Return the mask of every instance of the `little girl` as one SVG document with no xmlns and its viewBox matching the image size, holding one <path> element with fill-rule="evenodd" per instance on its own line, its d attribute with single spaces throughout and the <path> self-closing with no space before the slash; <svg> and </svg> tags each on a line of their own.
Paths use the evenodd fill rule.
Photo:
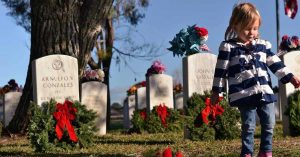
<svg viewBox="0 0 300 157">
<path fill-rule="evenodd" d="M 254 139 L 254 134 L 256 123 L 255 117 L 257 112 L 260 119 L 261 129 L 261 141 L 258 157 L 272 157 L 272 144 L 273 130 L 275 123 L 274 103 L 276 100 L 272 89 L 270 76 L 267 70 L 268 67 L 279 79 L 283 83 L 291 82 L 297 89 L 300 84 L 300 79 L 295 76 L 289 71 L 275 54 L 271 52 L 271 46 L 270 42 L 259 38 L 259 28 L 261 24 L 261 18 L 259 13 L 255 6 L 249 3 L 243 3 L 236 6 L 233 10 L 228 27 L 225 34 L 225 40 L 220 44 L 218 58 L 215 70 L 211 100 L 212 104 L 216 103 L 218 99 L 219 93 L 225 91 L 225 79 L 228 79 L 229 89 L 228 93 L 230 106 L 238 107 L 241 115 L 242 125 L 242 145 L 241 156 L 250 157 L 253 155 Z"/>
</svg>

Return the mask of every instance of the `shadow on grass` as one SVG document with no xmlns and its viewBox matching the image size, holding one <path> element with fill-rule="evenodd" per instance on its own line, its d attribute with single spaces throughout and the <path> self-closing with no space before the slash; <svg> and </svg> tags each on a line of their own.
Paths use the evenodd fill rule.
<svg viewBox="0 0 300 157">
<path fill-rule="evenodd" d="M 127 141 L 113 140 L 109 140 L 105 139 L 107 140 L 97 140 L 93 143 L 98 144 L 122 144 L 126 145 L 131 144 L 146 145 L 150 145 L 165 144 L 173 144 L 176 142 L 169 140 L 162 141 L 156 140 L 135 140 Z"/>
<path fill-rule="evenodd" d="M 51 153 L 40 153 L 30 154 L 22 152 L 14 151 L 16 152 L 8 152 L 10 153 L 4 152 L 0 152 L 0 156 L 19 157 L 128 157 L 131 155 L 117 154 L 110 154 L 92 153 L 87 153 L 73 154 L 69 154 Z"/>
</svg>

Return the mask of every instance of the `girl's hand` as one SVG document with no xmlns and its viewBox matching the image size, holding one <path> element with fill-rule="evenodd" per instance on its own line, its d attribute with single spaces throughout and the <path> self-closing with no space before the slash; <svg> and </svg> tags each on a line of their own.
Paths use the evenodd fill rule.
<svg viewBox="0 0 300 157">
<path fill-rule="evenodd" d="M 214 105 L 218 103 L 219 99 L 219 93 L 214 91 L 213 90 L 210 100 L 211 104 Z"/>
<path fill-rule="evenodd" d="M 291 80 L 290 81 L 294 86 L 295 88 L 299 88 L 300 84 L 300 80 L 297 76 L 293 76 Z"/>
</svg>

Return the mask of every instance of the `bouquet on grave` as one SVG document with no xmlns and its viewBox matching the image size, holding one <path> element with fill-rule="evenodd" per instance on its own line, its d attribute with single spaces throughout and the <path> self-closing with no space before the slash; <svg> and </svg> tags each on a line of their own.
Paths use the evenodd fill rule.
<svg viewBox="0 0 300 157">
<path fill-rule="evenodd" d="M 179 83 L 175 85 L 173 89 L 173 93 L 176 94 L 181 93 L 183 90 L 182 84 L 180 83 Z"/>
<path fill-rule="evenodd" d="M 90 69 L 86 69 L 84 72 L 84 74 L 82 80 L 83 82 L 94 81 L 98 81 L 103 82 L 104 80 L 105 74 L 103 70 L 101 69 L 93 69 L 95 70 Z"/>
<path fill-rule="evenodd" d="M 290 37 L 288 35 L 284 35 L 282 38 L 282 40 L 279 47 L 280 51 L 285 52 L 283 53 L 297 50 L 300 50 L 300 40 L 298 36 L 294 36 Z"/>
<path fill-rule="evenodd" d="M 194 26 L 188 26 L 188 28 L 186 29 L 181 29 L 179 33 L 177 33 L 173 40 L 169 42 L 171 45 L 171 47 L 167 49 L 171 51 L 172 51 L 174 56 L 178 55 L 179 56 L 184 56 L 182 55 L 188 56 L 197 53 L 205 51 L 211 51 L 205 43 L 207 41 L 208 37 L 208 32 L 206 28 L 195 26 L 197 25 L 192 25 Z"/>
<path fill-rule="evenodd" d="M 164 64 L 162 64 L 159 60 L 155 60 L 157 61 L 154 61 L 150 68 L 148 68 L 146 75 L 146 77 L 148 77 L 152 75 L 153 74 L 163 74 L 166 70 L 166 68 Z"/>
<path fill-rule="evenodd" d="M 146 81 L 143 81 L 139 82 L 131 86 L 127 91 L 127 96 L 132 95 L 134 95 L 136 93 L 137 89 L 142 87 L 146 87 Z"/>
<path fill-rule="evenodd" d="M 31 109 L 32 117 L 29 124 L 28 131 L 29 138 L 32 146 L 38 152 L 43 152 L 52 151 L 56 148 L 70 149 L 77 148 L 81 148 L 90 146 L 93 142 L 94 134 L 97 130 L 94 121 L 96 117 L 96 113 L 91 110 L 87 110 L 86 106 L 81 104 L 77 101 L 74 103 L 68 100 L 66 100 L 63 104 L 59 103 L 52 99 L 48 102 L 43 104 L 42 106 L 38 106 L 37 104 L 31 103 Z"/>
<path fill-rule="evenodd" d="M 3 88 L 0 88 L 0 95 L 4 95 L 9 92 L 22 92 L 23 88 L 20 84 L 20 87 L 17 82 L 13 79 L 10 79 L 7 85 L 3 86 Z"/>
</svg>

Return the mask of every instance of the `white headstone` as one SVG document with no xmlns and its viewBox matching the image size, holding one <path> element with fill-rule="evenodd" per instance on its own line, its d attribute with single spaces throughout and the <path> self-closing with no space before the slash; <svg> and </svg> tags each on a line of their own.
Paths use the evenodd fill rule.
<svg viewBox="0 0 300 157">
<path fill-rule="evenodd" d="M 146 108 L 147 104 L 146 106 L 146 87 L 141 87 L 137 89 L 136 96 L 136 106 L 137 104 L 136 108 L 139 110 Z"/>
<path fill-rule="evenodd" d="M 173 80 L 171 76 L 164 74 L 153 74 L 147 78 L 147 84 L 146 88 L 147 94 L 146 93 L 147 107 L 147 111 L 148 113 L 152 110 L 154 106 L 159 106 L 159 105 L 164 103 L 168 108 L 174 108 L 173 89 Z"/>
<path fill-rule="evenodd" d="M 174 99 L 174 108 L 177 109 L 184 109 L 183 98 L 183 92 L 177 94 L 175 94 Z"/>
<path fill-rule="evenodd" d="M 21 92 L 9 92 L 4 95 L 4 103 L 3 107 L 4 113 L 3 118 L 4 116 L 4 126 L 7 126 L 12 119 L 15 113 L 15 111 L 19 102 L 20 98 L 22 94 Z"/>
<path fill-rule="evenodd" d="M 79 95 L 78 68 L 77 59 L 73 57 L 65 55 L 50 55 L 35 60 L 32 64 L 33 89 L 33 97 L 35 102 L 39 105 L 50 100 L 52 98 L 58 102 L 63 103 L 67 97 L 73 100 L 79 100 Z"/>
<path fill-rule="evenodd" d="M 300 77 L 300 51 L 294 51 L 286 53 L 283 57 L 283 61 L 287 68 L 288 67 L 290 69 L 293 74 L 299 77 Z M 279 96 L 280 104 L 282 109 L 282 113 L 284 113 L 286 110 L 288 106 L 288 98 L 291 94 L 295 92 L 295 90 L 294 86 L 290 83 L 285 84 L 279 83 Z M 282 114 L 283 126 L 283 133 L 284 135 L 288 135 L 290 134 L 289 125 L 289 117 L 284 114 Z"/>
<path fill-rule="evenodd" d="M 136 100 L 135 95 L 131 95 L 127 97 L 127 101 L 125 101 L 123 111 L 124 117 L 123 122 L 124 128 L 129 129 L 132 125 L 131 121 L 132 119 L 133 114 L 135 110 L 135 106 L 136 102 L 135 102 Z"/>
<path fill-rule="evenodd" d="M 106 133 L 106 125 L 107 105 L 107 85 L 97 81 L 89 81 L 91 82 L 86 82 L 82 84 L 82 94 L 81 92 L 82 101 L 81 99 L 82 104 L 86 105 L 88 110 L 89 109 L 92 110 L 96 112 L 96 117 L 95 122 L 96 126 L 98 129 L 97 135 L 105 135 Z"/>
<path fill-rule="evenodd" d="M 210 91 L 212 88 L 215 66 L 216 66 L 217 56 L 211 53 L 198 53 L 183 58 L 182 63 L 183 61 L 183 87 L 184 99 L 184 103 L 185 105 L 189 97 L 191 97 L 193 93 L 197 93 L 202 94 L 206 91 Z"/>
</svg>

